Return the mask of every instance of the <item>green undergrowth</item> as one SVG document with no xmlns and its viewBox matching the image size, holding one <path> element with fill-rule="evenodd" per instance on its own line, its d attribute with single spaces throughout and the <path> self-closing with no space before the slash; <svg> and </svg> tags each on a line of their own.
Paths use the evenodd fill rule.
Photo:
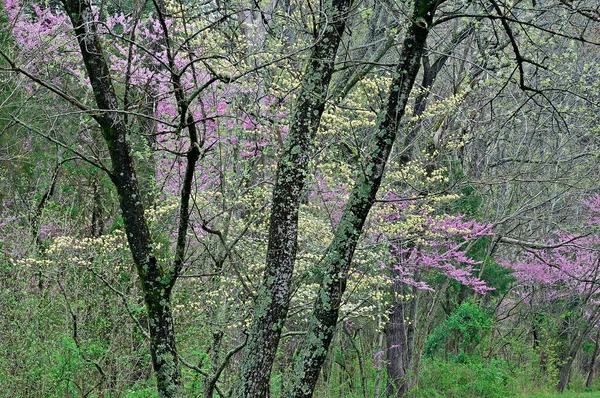
<svg viewBox="0 0 600 398">
<path fill-rule="evenodd" d="M 600 391 L 580 392 L 571 392 L 567 391 L 567 392 L 560 393 L 556 392 L 552 393 L 531 394 L 517 395 L 514 397 L 531 398 L 576 398 L 574 397 L 581 398 L 596 398 L 600 397 Z"/>
<path fill-rule="evenodd" d="M 465 397 L 498 398 L 511 396 L 510 388 L 511 376 L 507 366 L 503 361 L 479 362 L 468 361 L 464 363 L 453 362 L 435 358 L 424 362 L 422 371 L 419 376 L 419 384 L 413 391 L 415 397 L 424 398 L 461 398 Z"/>
</svg>

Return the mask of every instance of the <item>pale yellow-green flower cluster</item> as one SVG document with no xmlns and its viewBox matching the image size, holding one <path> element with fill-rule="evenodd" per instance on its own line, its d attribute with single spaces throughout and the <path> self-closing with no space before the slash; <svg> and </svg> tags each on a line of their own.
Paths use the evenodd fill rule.
<svg viewBox="0 0 600 398">
<path fill-rule="evenodd" d="M 95 265 L 105 265 L 111 267 L 102 267 L 106 271 L 111 269 L 115 272 L 121 270 L 130 257 L 124 232 L 118 229 L 109 234 L 102 235 L 98 237 L 88 237 L 80 238 L 69 236 L 59 236 L 53 239 L 41 258 L 30 257 L 14 261 L 21 266 L 40 271 L 49 270 L 53 268 L 62 269 L 66 267 L 86 268 Z"/>
<path fill-rule="evenodd" d="M 55 238 L 52 242 L 47 252 L 48 255 L 58 254 L 67 252 L 86 251 L 92 251 L 96 253 L 106 253 L 118 249 L 122 250 L 126 249 L 126 244 L 125 233 L 118 229 L 109 234 L 103 235 L 96 237 L 75 238 L 70 236 L 60 236 Z"/>
<path fill-rule="evenodd" d="M 158 206 L 152 207 L 145 209 L 145 214 L 146 218 L 150 223 L 155 222 L 164 217 L 172 215 L 179 207 L 179 204 L 176 198 L 172 197 L 165 200 Z"/>
<path fill-rule="evenodd" d="M 388 88 L 390 79 L 383 76 L 370 76 L 360 81 L 355 88 L 346 97 L 342 105 L 335 105 L 327 108 L 322 118 L 319 133 L 321 137 L 331 136 L 337 140 L 341 140 L 350 143 L 355 142 L 355 134 L 362 135 L 359 131 L 367 131 L 377 126 L 377 112 L 372 106 L 381 102 L 380 93 Z"/>
</svg>

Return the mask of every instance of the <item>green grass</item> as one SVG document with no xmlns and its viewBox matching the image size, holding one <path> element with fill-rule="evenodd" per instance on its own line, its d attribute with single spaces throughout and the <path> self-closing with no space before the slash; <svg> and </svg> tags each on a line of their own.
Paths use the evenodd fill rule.
<svg viewBox="0 0 600 398">
<path fill-rule="evenodd" d="M 572 392 L 556 393 L 558 392 L 550 393 L 545 393 L 533 395 L 529 394 L 517 395 L 517 397 L 538 398 L 596 398 L 600 398 L 600 391 L 596 391 L 594 392 Z"/>
</svg>

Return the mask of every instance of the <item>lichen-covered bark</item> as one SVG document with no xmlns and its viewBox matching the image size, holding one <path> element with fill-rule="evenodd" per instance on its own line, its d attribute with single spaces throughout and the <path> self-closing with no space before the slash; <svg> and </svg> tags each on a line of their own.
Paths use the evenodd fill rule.
<svg viewBox="0 0 600 398">
<path fill-rule="evenodd" d="M 345 206 L 341 220 L 334 233 L 334 237 L 324 260 L 324 276 L 319 290 L 308 330 L 295 371 L 295 376 L 292 397 L 311 397 L 336 327 L 341 299 L 346 287 L 348 273 L 354 252 L 365 221 L 374 201 L 382 179 L 385 167 L 397 133 L 399 123 L 404 113 L 408 99 L 419 69 L 424 46 L 436 7 L 438 1 L 426 0 L 414 0 L 411 22 L 403 43 L 401 58 L 395 71 L 389 91 L 388 101 L 379 119 L 378 130 L 371 145 L 368 158 Z"/>
<path fill-rule="evenodd" d="M 163 270 L 152 255 L 152 240 L 144 213 L 144 209 L 129 145 L 126 139 L 127 130 L 122 114 L 118 112 L 118 102 L 98 35 L 90 2 L 86 0 L 63 0 L 64 7 L 72 22 L 89 79 L 99 111 L 94 117 L 99 124 L 110 155 L 112 166 L 110 177 L 117 190 L 129 246 L 140 277 L 147 309 L 151 341 L 150 348 L 160 397 L 174 397 L 181 396 L 181 384 L 180 369 L 175 344 L 170 296 L 173 280 Z"/>
<path fill-rule="evenodd" d="M 236 395 L 240 397 L 257 398 L 266 396 L 270 374 L 282 327 L 287 315 L 291 281 L 296 256 L 298 225 L 298 209 L 307 171 L 311 144 L 315 137 L 325 105 L 328 88 L 334 68 L 335 56 L 346 24 L 346 14 L 351 4 L 351 0 L 329 0 L 324 3 L 319 24 L 316 29 L 317 33 L 322 35 L 313 47 L 310 59 L 304 73 L 289 132 L 281 152 L 278 164 L 272 202 L 265 274 L 254 305 L 253 321 L 249 333 L 242 370 L 242 380 Z"/>
</svg>

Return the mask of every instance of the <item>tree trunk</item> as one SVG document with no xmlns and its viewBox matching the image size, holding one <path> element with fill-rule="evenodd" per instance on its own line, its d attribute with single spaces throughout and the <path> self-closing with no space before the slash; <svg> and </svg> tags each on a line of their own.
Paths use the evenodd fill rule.
<svg viewBox="0 0 600 398">
<path fill-rule="evenodd" d="M 387 367 L 388 381 L 386 391 L 386 397 L 403 397 L 406 391 L 406 372 L 408 368 L 407 364 L 408 348 L 407 335 L 405 319 L 406 316 L 404 308 L 405 303 L 400 296 L 404 294 L 404 284 L 398 281 L 394 281 L 392 287 L 392 297 L 394 303 L 389 313 L 389 319 L 385 328 L 387 355 Z"/>
<path fill-rule="evenodd" d="M 566 347 L 563 356 L 560 357 L 562 364 L 560 368 L 559 381 L 556 387 L 557 392 L 563 392 L 568 384 L 570 376 L 570 372 L 576 356 L 582 346 L 583 340 L 589 331 L 591 323 L 589 321 L 583 330 L 579 331 L 579 335 L 572 338 L 566 333 Z M 568 320 L 563 320 L 566 325 L 565 330 L 568 326 Z"/>
<path fill-rule="evenodd" d="M 570 372 L 576 356 L 580 350 L 584 340 L 593 327 L 596 323 L 600 314 L 596 314 L 587 321 L 582 329 L 575 332 L 575 336 L 572 337 L 566 332 L 570 326 L 568 317 L 563 319 L 564 331 L 566 338 L 566 345 L 564 355 L 560 358 L 563 364 L 560 369 L 559 381 L 556 388 L 557 392 L 563 392 L 569 382 Z M 586 302 L 591 297 L 590 293 L 582 302 Z"/>
<path fill-rule="evenodd" d="M 392 274 L 393 279 L 392 292 L 392 306 L 389 319 L 385 329 L 388 361 L 387 363 L 388 381 L 386 392 L 386 397 L 403 397 L 410 386 L 410 381 L 408 374 L 411 370 L 413 363 L 416 317 L 418 306 L 417 289 L 413 287 L 412 292 L 405 292 L 409 288 L 397 280 L 397 270 L 393 269 Z M 469 23 L 466 27 L 456 34 L 431 66 L 428 54 L 422 57 L 423 71 L 421 86 L 423 90 L 415 100 L 413 117 L 421 116 L 426 110 L 431 89 L 444 65 L 458 45 L 474 32 L 474 23 Z M 399 167 L 403 167 L 414 159 L 414 144 L 420 128 L 409 123 L 399 159 Z M 401 296 L 412 293 L 412 298 L 408 300 L 402 300 Z M 415 280 L 419 278 L 415 274 Z"/>
<path fill-rule="evenodd" d="M 342 217 L 335 231 L 333 240 L 323 261 L 324 274 L 309 325 L 309 329 L 304 341 L 300 356 L 296 366 L 293 390 L 293 397 L 311 397 L 335 330 L 342 297 L 346 287 L 348 273 L 354 252 L 365 221 L 374 201 L 383 176 L 384 170 L 396 136 L 400 120 L 404 114 L 410 93 L 418 72 L 426 38 L 430 27 L 437 2 L 429 0 L 415 0 L 411 18 L 412 23 L 407 32 L 403 43 L 401 59 L 394 73 L 385 110 L 381 113 L 375 138 L 370 149 L 370 155 L 344 209 Z"/>
<path fill-rule="evenodd" d="M 156 375 L 158 392 L 161 398 L 182 397 L 181 384 L 180 367 L 176 349 L 170 295 L 170 288 L 161 283 L 159 277 L 145 280 L 145 300 L 148 311 L 150 336 L 150 349 L 153 367 Z M 157 270 L 156 260 L 152 257 L 150 263 L 154 263 L 153 267 Z"/>
<path fill-rule="evenodd" d="M 127 131 L 122 114 L 118 112 L 118 102 L 108 67 L 98 35 L 91 5 L 88 0 L 63 0 L 64 7 L 73 25 L 99 112 L 93 116 L 100 126 L 110 154 L 112 169 L 109 175 L 117 190 L 130 250 L 140 278 L 148 314 L 150 337 L 150 349 L 160 397 L 181 397 L 181 385 L 180 368 L 176 350 L 170 297 L 174 280 L 163 269 L 152 254 L 152 241 L 145 215 L 129 145 L 126 139 Z"/>
<path fill-rule="evenodd" d="M 387 362 L 388 384 L 386 390 L 386 397 L 404 397 L 413 382 L 411 372 L 417 370 L 413 367 L 416 321 L 418 305 L 417 288 L 412 288 L 396 280 L 398 270 L 393 270 L 392 275 L 394 279 L 392 290 L 393 305 L 390 311 L 389 319 L 384 330 L 387 343 Z M 406 299 L 406 295 L 411 297 Z"/>
<path fill-rule="evenodd" d="M 597 371 L 596 366 L 597 368 L 597 359 L 600 347 L 600 331 L 597 332 L 596 339 L 594 349 L 591 360 L 590 367 L 586 381 L 585 387 L 587 388 L 591 388 L 593 379 Z"/>
<path fill-rule="evenodd" d="M 297 248 L 298 220 L 298 209 L 307 171 L 310 148 L 318 129 L 327 98 L 328 87 L 334 68 L 335 56 L 345 28 L 346 13 L 351 4 L 351 0 L 329 0 L 321 11 L 328 17 L 322 19 L 316 30 L 323 33 L 323 37 L 314 45 L 308 66 L 305 71 L 289 133 L 279 158 L 273 195 L 265 273 L 254 306 L 253 320 L 249 333 L 242 370 L 241 385 L 236 395 L 240 397 L 257 398 L 266 397 L 272 365 L 283 325 L 287 316 L 291 283 Z"/>
<path fill-rule="evenodd" d="M 567 385 L 569 380 L 570 372 L 572 365 L 574 361 L 574 356 L 570 356 L 566 361 L 561 367 L 559 377 L 559 382 L 556 388 L 557 392 L 563 392 Z"/>
</svg>

